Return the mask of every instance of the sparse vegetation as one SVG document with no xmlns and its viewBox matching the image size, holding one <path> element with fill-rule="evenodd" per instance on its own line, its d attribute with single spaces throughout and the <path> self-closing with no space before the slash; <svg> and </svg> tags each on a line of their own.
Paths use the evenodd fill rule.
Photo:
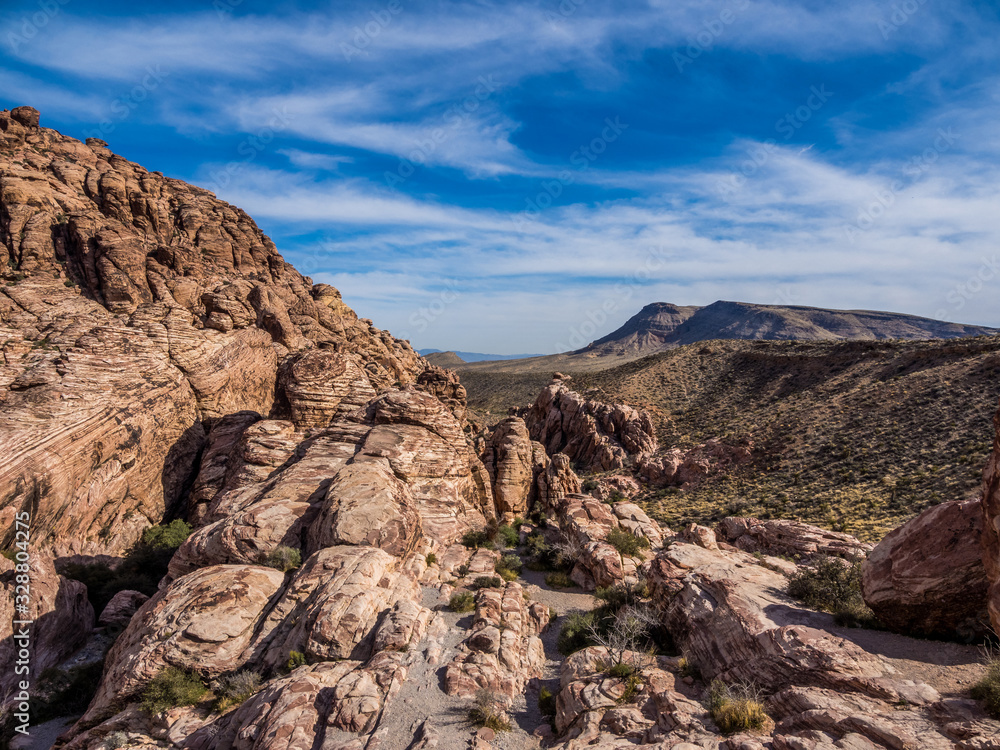
<svg viewBox="0 0 1000 750">
<path fill-rule="evenodd" d="M 837 624 L 846 626 L 875 628 L 879 627 L 878 620 L 862 599 L 861 562 L 857 560 L 849 562 L 837 558 L 819 557 L 812 568 L 805 568 L 789 578 L 788 594 L 811 607 L 834 613 Z"/>
<path fill-rule="evenodd" d="M 985 710 L 994 718 L 1000 720 L 1000 649 L 994 648 L 987 649 L 986 656 L 986 664 L 987 670 L 986 674 L 971 690 L 973 698 L 983 701 Z"/>
<path fill-rule="evenodd" d="M 232 674 L 223 676 L 211 683 L 210 687 L 216 698 L 215 710 L 223 712 L 232 707 L 242 704 L 259 690 L 262 680 L 261 675 L 255 671 L 247 670 L 241 670 Z"/>
<path fill-rule="evenodd" d="M 485 530 L 469 530 L 464 533 L 461 542 L 465 547 L 475 549 L 481 548 L 492 549 L 496 546 L 492 536 Z"/>
<path fill-rule="evenodd" d="M 150 715 L 154 715 L 171 708 L 196 704 L 203 698 L 208 691 L 206 687 L 196 675 L 174 667 L 166 667 L 150 681 L 142 692 L 141 701 L 141 708 Z"/>
<path fill-rule="evenodd" d="M 505 555 L 495 563 L 495 572 L 499 575 L 506 581 L 514 581 L 520 575 L 522 568 L 522 563 L 519 556 L 510 554 L 512 555 Z"/>
<path fill-rule="evenodd" d="M 565 616 L 557 641 L 557 647 L 560 653 L 567 656 L 589 646 L 594 645 L 591 635 L 591 627 L 595 620 L 594 612 L 582 613 L 576 612 Z"/>
<path fill-rule="evenodd" d="M 614 547 L 622 556 L 635 557 L 639 556 L 642 550 L 650 547 L 649 541 L 644 537 L 640 537 L 620 528 L 613 528 L 608 533 L 606 541 Z"/>
<path fill-rule="evenodd" d="M 502 588 L 504 583 L 503 579 L 498 576 L 477 576 L 469 586 L 470 589 L 477 590 L 485 588 Z"/>
<path fill-rule="evenodd" d="M 748 684 L 741 684 L 731 688 L 720 680 L 713 680 L 709 689 L 709 711 L 716 724 L 724 734 L 732 734 L 738 732 L 758 732 L 774 725 L 767 713 L 759 690 Z"/>
<path fill-rule="evenodd" d="M 477 726 L 490 728 L 498 732 L 510 731 L 511 726 L 505 714 L 506 704 L 504 698 L 486 689 L 479 689 L 476 694 L 473 707 L 469 710 L 469 718 Z"/>
<path fill-rule="evenodd" d="M 576 587 L 577 585 L 570 577 L 567 573 L 561 571 L 557 571 L 548 574 L 545 578 L 545 584 L 553 588 L 559 588 L 563 589 Z"/>
<path fill-rule="evenodd" d="M 551 718 L 555 717 L 556 713 L 556 696 L 547 688 L 543 686 L 539 689 L 538 706 L 539 710 L 543 716 Z"/>
<path fill-rule="evenodd" d="M 185 521 L 175 520 L 167 524 L 146 529 L 141 540 L 114 569 L 104 563 L 90 564 L 72 563 L 60 566 L 60 573 L 68 578 L 80 581 L 87 586 L 88 597 L 96 612 L 100 613 L 117 592 L 124 590 L 136 590 L 150 596 L 156 593 L 159 582 L 166 573 L 169 562 L 175 551 L 191 533 L 191 527 Z"/>
<path fill-rule="evenodd" d="M 301 566 L 302 559 L 300 550 L 286 546 L 279 546 L 264 556 L 262 563 L 267 566 L 283 572 L 287 572 L 296 569 Z"/>
<path fill-rule="evenodd" d="M 289 654 L 289 657 L 286 663 L 286 670 L 289 672 L 293 671 L 299 667 L 304 666 L 307 662 L 305 654 L 301 652 L 292 650 Z"/>
<path fill-rule="evenodd" d="M 517 526 L 507 525 L 501 525 L 498 530 L 498 541 L 502 543 L 504 547 L 509 548 L 517 547 L 520 541 L 520 533 Z"/>
<path fill-rule="evenodd" d="M 437 563 L 437 558 L 435 553 L 428 553 L 425 557 L 425 561 L 428 566 L 433 565 Z"/>
<path fill-rule="evenodd" d="M 472 593 L 466 591 L 452 594 L 449 601 L 449 609 L 454 612 L 459 613 L 465 613 L 475 610 L 475 600 Z"/>
</svg>

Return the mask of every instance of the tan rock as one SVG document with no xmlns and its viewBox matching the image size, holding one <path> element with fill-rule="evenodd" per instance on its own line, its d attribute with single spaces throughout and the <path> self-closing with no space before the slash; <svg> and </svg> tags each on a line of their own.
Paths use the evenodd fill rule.
<svg viewBox="0 0 1000 750">
<path fill-rule="evenodd" d="M 116 593 L 102 611 L 98 619 L 98 624 L 103 625 L 125 626 L 140 607 L 148 600 L 149 596 L 137 591 L 129 590 L 123 590 Z"/>
<path fill-rule="evenodd" d="M 933 507 L 888 534 L 875 548 L 863 564 L 863 586 L 865 601 L 885 625 L 901 632 L 976 640 L 988 632 L 986 604 L 988 583 L 983 565 L 980 538 L 982 531 L 982 507 L 978 500 L 948 502 Z"/>
<path fill-rule="evenodd" d="M 840 557 L 847 559 L 863 558 L 873 549 L 873 545 L 861 542 L 849 534 L 832 531 L 801 522 L 788 520 L 760 520 L 752 518 L 731 517 L 722 520 L 716 529 L 717 537 L 745 551 L 805 558 L 821 555 Z"/>
<path fill-rule="evenodd" d="M 534 499 L 536 474 L 543 468 L 534 465 L 532 443 L 524 420 L 518 417 L 509 417 L 498 424 L 488 438 L 482 460 L 490 476 L 495 505 L 498 514 L 510 517 L 527 515 L 528 510 Z"/>
</svg>

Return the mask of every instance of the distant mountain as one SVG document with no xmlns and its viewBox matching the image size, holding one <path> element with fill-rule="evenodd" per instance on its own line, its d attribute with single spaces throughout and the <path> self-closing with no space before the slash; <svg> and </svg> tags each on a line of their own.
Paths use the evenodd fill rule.
<svg viewBox="0 0 1000 750">
<path fill-rule="evenodd" d="M 441 363 L 432 358 L 441 355 L 448 361 L 453 363 L 456 358 L 462 363 L 485 361 L 515 360 L 541 356 L 536 354 L 511 354 L 507 355 L 495 354 L 478 353 L 459 351 L 450 351 L 444 352 L 437 349 L 421 349 L 417 352 L 436 365 Z"/>
<path fill-rule="evenodd" d="M 725 301 L 718 301 L 705 307 L 683 307 L 665 303 L 654 303 L 646 306 L 617 330 L 573 354 L 624 356 L 645 355 L 696 342 L 715 339 L 772 340 L 827 340 L 944 339 L 1000 333 L 1000 329 L 946 322 L 899 313 L 857 310 L 835 310 L 798 306 L 778 306 Z"/>
</svg>

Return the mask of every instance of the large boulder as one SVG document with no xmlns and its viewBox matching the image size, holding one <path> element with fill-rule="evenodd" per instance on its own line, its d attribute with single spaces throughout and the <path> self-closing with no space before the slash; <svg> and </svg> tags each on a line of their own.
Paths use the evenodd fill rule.
<svg viewBox="0 0 1000 750">
<path fill-rule="evenodd" d="M 981 537 L 983 526 L 982 506 L 978 500 L 948 502 L 932 507 L 888 534 L 875 548 L 863 565 L 863 589 L 865 601 L 885 625 L 899 632 L 976 641 L 988 631 L 987 598 L 988 583 L 982 557 Z"/>
<path fill-rule="evenodd" d="M 523 418 L 510 417 L 498 423 L 487 440 L 482 459 L 491 479 L 494 500 L 498 514 L 509 516 L 525 516 L 535 496 L 536 477 L 544 467 L 535 464 L 535 450 Z"/>
</svg>

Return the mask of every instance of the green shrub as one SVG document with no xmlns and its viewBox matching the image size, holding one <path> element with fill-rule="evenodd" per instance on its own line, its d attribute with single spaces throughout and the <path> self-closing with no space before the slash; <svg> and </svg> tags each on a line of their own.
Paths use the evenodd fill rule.
<svg viewBox="0 0 1000 750">
<path fill-rule="evenodd" d="M 302 561 L 300 550 L 286 546 L 278 546 L 264 557 L 263 563 L 267 566 L 283 572 L 287 572 L 299 568 Z"/>
<path fill-rule="evenodd" d="M 504 583 L 503 579 L 497 576 L 477 576 L 469 587 L 470 589 L 477 590 L 485 588 L 502 588 Z"/>
<path fill-rule="evenodd" d="M 599 487 L 599 484 L 597 480 L 592 478 L 587 478 L 589 479 L 584 480 L 581 486 L 583 492 L 587 493 L 591 492 Z"/>
<path fill-rule="evenodd" d="M 460 613 L 470 612 L 475 609 L 475 602 L 473 594 L 467 591 L 454 593 L 449 600 L 449 607 L 453 612 Z"/>
<path fill-rule="evenodd" d="M 605 540 L 614 547 L 618 552 L 624 556 L 634 557 L 639 555 L 642 549 L 648 549 L 650 546 L 649 540 L 644 537 L 638 537 L 631 533 L 620 528 L 613 528 L 609 532 Z"/>
<path fill-rule="evenodd" d="M 103 738 L 104 745 L 107 750 L 119 750 L 128 747 L 129 741 L 129 737 L 127 733 L 123 731 L 114 731 Z"/>
<path fill-rule="evenodd" d="M 437 558 L 435 553 L 428 553 L 425 558 L 426 564 L 429 566 L 436 564 Z"/>
<path fill-rule="evenodd" d="M 216 697 L 216 710 L 222 712 L 231 707 L 242 704 L 259 690 L 262 679 L 259 673 L 249 670 L 241 670 L 235 673 L 221 677 L 211 683 L 211 688 Z"/>
<path fill-rule="evenodd" d="M 457 570 L 458 575 L 462 577 L 466 576 L 469 573 L 470 567 L 468 564 L 463 564 L 458 567 Z"/>
<path fill-rule="evenodd" d="M 520 534 L 517 527 L 509 525 L 501 525 L 498 530 L 498 539 L 506 548 L 511 548 L 517 547 L 520 541 Z"/>
<path fill-rule="evenodd" d="M 192 534 L 192 527 L 180 519 L 172 521 L 166 525 L 153 526 L 145 530 L 142 537 L 142 542 L 153 549 L 174 551 Z"/>
<path fill-rule="evenodd" d="M 772 723 L 758 691 L 751 686 L 742 685 L 732 689 L 720 680 L 713 680 L 709 690 L 709 711 L 716 724 L 725 735 L 740 732 L 760 731 L 769 727 Z"/>
<path fill-rule="evenodd" d="M 557 711 L 556 702 L 556 696 L 547 688 L 543 686 L 539 692 L 538 703 L 538 707 L 541 714 L 546 717 L 554 717 Z"/>
<path fill-rule="evenodd" d="M 506 581 L 513 581 L 520 575 L 522 568 L 522 563 L 520 559 L 517 555 L 505 555 L 499 560 L 495 562 L 495 571 Z"/>
<path fill-rule="evenodd" d="M 623 679 L 632 676 L 637 670 L 634 666 L 626 662 L 619 662 L 610 667 L 611 668 L 606 671 L 609 676 Z"/>
<path fill-rule="evenodd" d="M 512 728 L 505 716 L 506 703 L 502 697 L 485 689 L 479 689 L 476 694 L 474 705 L 469 712 L 469 718 L 477 726 L 490 728 L 497 732 L 508 731 Z"/>
<path fill-rule="evenodd" d="M 40 723 L 72 713 L 81 713 L 85 711 L 96 691 L 102 675 L 103 665 L 100 661 L 92 664 L 74 667 L 67 670 L 52 668 L 43 671 L 36 685 L 36 693 L 31 700 L 31 713 L 32 721 Z"/>
<path fill-rule="evenodd" d="M 553 588 L 573 588 L 577 586 L 567 573 L 561 571 L 558 571 L 547 574 L 545 578 L 545 584 Z"/>
<path fill-rule="evenodd" d="M 975 699 L 983 701 L 985 710 L 996 719 L 1000 719 L 1000 651 L 993 650 L 988 654 L 986 675 L 972 689 L 972 695 Z"/>
<path fill-rule="evenodd" d="M 567 656 L 589 646 L 594 645 L 590 632 L 591 625 L 595 623 L 595 616 L 593 612 L 586 613 L 573 613 L 565 617 L 557 641 L 557 648 L 563 655 Z"/>
<path fill-rule="evenodd" d="M 196 675 L 174 667 L 167 667 L 155 676 L 147 685 L 141 695 L 141 708 L 152 716 L 170 708 L 196 704 L 207 692 L 207 688 Z"/>
<path fill-rule="evenodd" d="M 642 683 L 641 677 L 638 672 L 633 671 L 624 678 L 626 681 L 624 690 L 622 694 L 615 702 L 621 705 L 632 703 L 635 699 L 638 693 Z"/>
<path fill-rule="evenodd" d="M 464 533 L 462 539 L 462 544 L 468 548 L 478 549 L 479 548 L 494 549 L 496 546 L 492 536 L 485 530 L 469 530 Z"/>
<path fill-rule="evenodd" d="M 876 617 L 863 601 L 861 575 L 861 563 L 858 559 L 850 563 L 837 559 L 823 556 L 816 560 L 813 569 L 804 569 L 790 577 L 788 588 L 789 595 L 803 602 L 807 606 L 833 613 L 837 624 L 854 627 L 878 628 L 879 624 Z"/>
<path fill-rule="evenodd" d="M 299 667 L 303 666 L 307 663 L 306 656 L 301 652 L 292 650 L 289 654 L 289 657 L 286 666 L 286 670 L 289 672 L 293 671 Z"/>
</svg>

